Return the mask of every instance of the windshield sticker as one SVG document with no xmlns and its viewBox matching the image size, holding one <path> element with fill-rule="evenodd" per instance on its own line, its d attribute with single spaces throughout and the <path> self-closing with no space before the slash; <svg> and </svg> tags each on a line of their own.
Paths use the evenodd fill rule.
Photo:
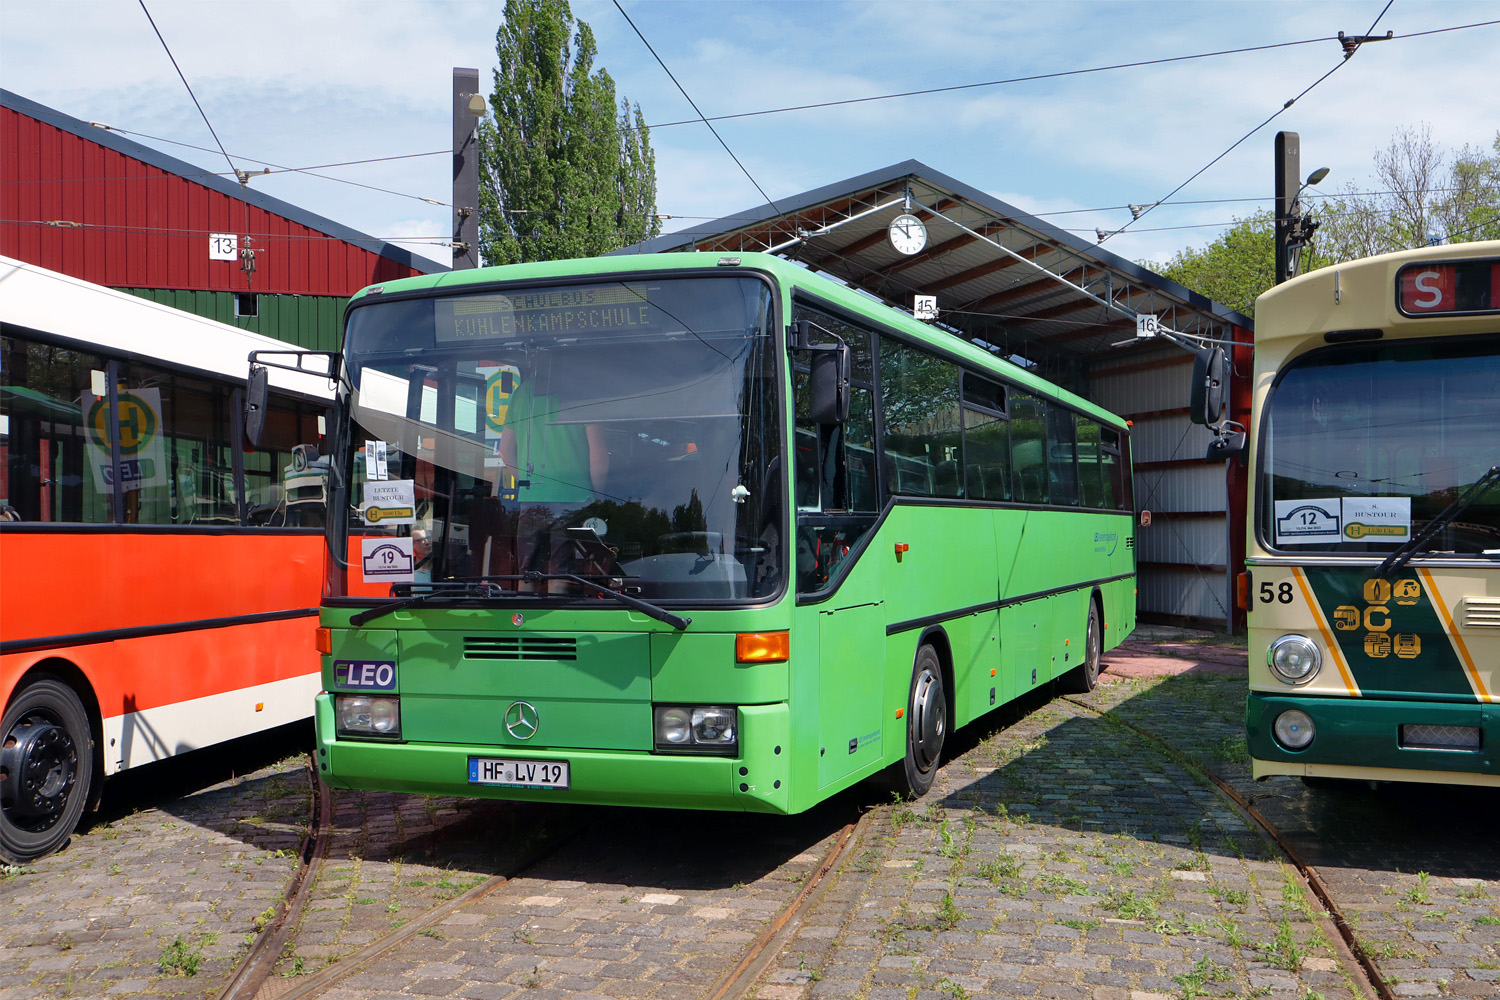
<svg viewBox="0 0 1500 1000">
<path fill-rule="evenodd" d="M 365 471 L 367 480 L 389 480 L 387 450 L 387 443 L 383 440 L 366 439 L 365 447 Z"/>
<path fill-rule="evenodd" d="M 388 480 L 381 482 L 367 481 L 364 485 L 364 503 L 360 509 L 365 522 L 371 525 L 390 525 L 411 524 L 415 523 L 415 485 L 413 480 Z"/>
<path fill-rule="evenodd" d="M 1411 497 L 1373 497 L 1355 498 L 1347 497 L 1342 500 L 1343 541 L 1405 542 L 1411 537 Z"/>
<path fill-rule="evenodd" d="M 511 397 L 520 383 L 520 369 L 512 365 L 478 366 L 475 371 L 486 379 L 485 398 L 485 434 L 487 439 L 497 439 L 503 430 Z"/>
<path fill-rule="evenodd" d="M 413 582 L 414 574 L 413 543 L 411 537 L 362 537 L 361 542 L 361 563 L 364 582 L 368 584 L 379 584 L 405 582 Z"/>
<path fill-rule="evenodd" d="M 1339 498 L 1304 500 L 1275 500 L 1276 535 L 1275 539 L 1276 545 L 1340 541 L 1341 503 Z"/>
</svg>

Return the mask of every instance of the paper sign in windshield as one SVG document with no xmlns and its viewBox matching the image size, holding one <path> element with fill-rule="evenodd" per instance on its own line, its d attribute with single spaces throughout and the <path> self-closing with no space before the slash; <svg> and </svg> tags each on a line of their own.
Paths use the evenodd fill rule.
<svg viewBox="0 0 1500 1000">
<path fill-rule="evenodd" d="M 1411 524 L 1410 497 L 1377 497 L 1353 498 L 1345 497 L 1342 502 L 1342 533 L 1344 541 L 1403 542 L 1411 537 Z"/>
<path fill-rule="evenodd" d="M 1278 546 L 1286 544 L 1335 543 L 1340 542 L 1341 510 L 1340 498 L 1304 500 L 1276 500 L 1275 505 L 1275 541 Z"/>
<path fill-rule="evenodd" d="M 413 581 L 414 560 L 412 539 L 408 537 L 362 537 L 361 542 L 361 564 L 364 582 L 368 584 L 383 584 Z"/>
<path fill-rule="evenodd" d="M 365 450 L 365 471 L 367 480 L 385 480 L 389 478 L 387 443 L 383 440 L 367 439 Z"/>
<path fill-rule="evenodd" d="M 365 523 L 372 525 L 389 525 L 414 524 L 416 517 L 414 480 L 387 480 L 383 481 L 367 481 L 364 485 L 364 503 L 361 510 Z"/>
</svg>

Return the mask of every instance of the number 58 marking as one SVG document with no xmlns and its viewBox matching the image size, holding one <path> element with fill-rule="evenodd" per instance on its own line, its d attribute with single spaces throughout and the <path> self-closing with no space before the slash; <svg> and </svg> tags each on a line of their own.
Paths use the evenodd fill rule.
<svg viewBox="0 0 1500 1000">
<path fill-rule="evenodd" d="M 1261 582 L 1259 589 L 1259 598 L 1261 603 L 1268 603 L 1278 602 L 1284 604 L 1294 603 L 1294 594 L 1291 582 L 1283 582 L 1273 588 L 1271 582 Z"/>
</svg>

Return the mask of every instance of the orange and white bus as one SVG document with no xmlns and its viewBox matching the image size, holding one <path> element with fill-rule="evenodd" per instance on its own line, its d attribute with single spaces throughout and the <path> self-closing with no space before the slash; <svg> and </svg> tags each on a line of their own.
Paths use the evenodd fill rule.
<svg viewBox="0 0 1500 1000">
<path fill-rule="evenodd" d="M 61 848 L 99 793 L 103 778 L 116 772 L 309 717 L 321 681 L 313 634 L 321 590 L 322 436 L 330 387 L 326 379 L 277 371 L 261 448 L 246 450 L 241 427 L 246 357 L 253 350 L 287 349 L 279 341 L 0 256 L 0 706 L 0 858 L 19 863 Z"/>
</svg>

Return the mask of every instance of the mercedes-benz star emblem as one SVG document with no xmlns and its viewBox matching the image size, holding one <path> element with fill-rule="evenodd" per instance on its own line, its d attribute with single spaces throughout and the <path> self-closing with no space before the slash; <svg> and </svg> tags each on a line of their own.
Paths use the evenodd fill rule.
<svg viewBox="0 0 1500 1000">
<path fill-rule="evenodd" d="M 504 716 L 505 728 L 512 737 L 519 740 L 527 740 L 534 736 L 539 726 L 539 714 L 534 706 L 524 701 L 515 701 L 507 709 Z"/>
</svg>

